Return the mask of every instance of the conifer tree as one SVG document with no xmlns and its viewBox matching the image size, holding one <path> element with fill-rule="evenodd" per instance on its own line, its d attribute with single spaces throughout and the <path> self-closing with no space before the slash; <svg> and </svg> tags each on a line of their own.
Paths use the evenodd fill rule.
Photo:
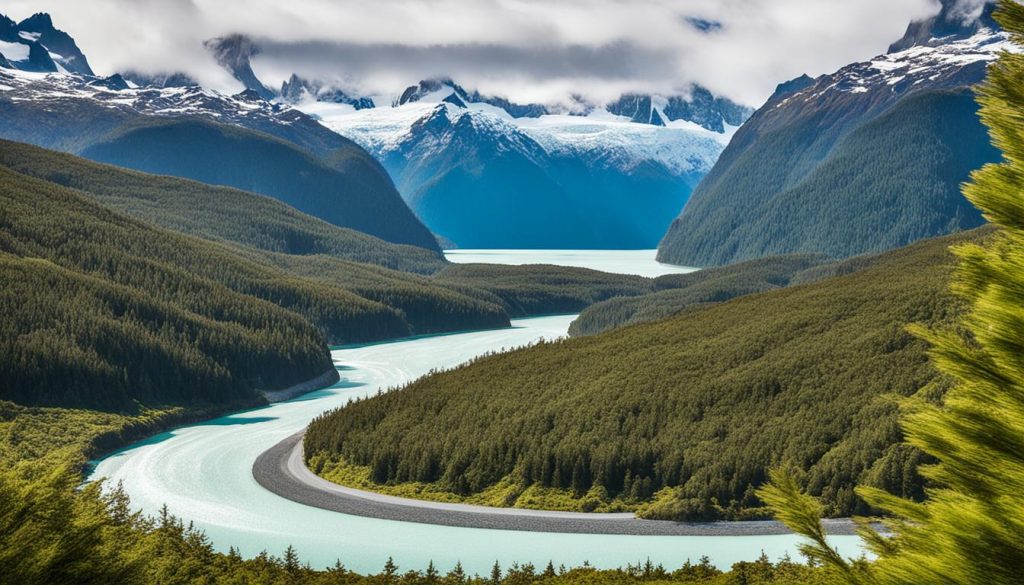
<svg viewBox="0 0 1024 585">
<path fill-rule="evenodd" d="M 773 483 L 759 493 L 784 523 L 813 541 L 803 549 L 813 559 L 825 562 L 847 583 L 942 583 L 994 585 L 1020 583 L 1024 572 L 1024 54 L 1004 52 L 989 70 L 988 77 L 980 92 L 981 114 L 996 146 L 1003 151 L 1004 159 L 975 173 L 963 193 L 999 230 L 985 245 L 964 245 L 955 249 L 960 261 L 953 290 L 967 302 L 968 311 L 957 330 L 934 332 L 918 328 L 914 331 L 932 344 L 931 356 L 936 367 L 955 382 L 939 407 L 919 401 L 908 404 L 902 423 L 908 442 L 939 461 L 924 472 L 933 485 L 923 503 L 913 503 L 877 489 L 859 488 L 856 492 L 873 506 L 894 515 L 887 523 L 892 535 L 881 535 L 862 524 L 861 531 L 877 561 L 869 564 L 848 562 L 827 546 L 819 521 L 820 505 L 801 492 L 793 479 L 781 473 L 773 474 Z M 1001 0 L 996 17 L 1017 45 L 1024 45 L 1024 6 L 1010 0 Z"/>
<path fill-rule="evenodd" d="M 446 579 L 448 583 L 461 584 L 466 581 L 466 574 L 460 562 L 457 562 L 453 569 L 447 574 Z"/>
</svg>

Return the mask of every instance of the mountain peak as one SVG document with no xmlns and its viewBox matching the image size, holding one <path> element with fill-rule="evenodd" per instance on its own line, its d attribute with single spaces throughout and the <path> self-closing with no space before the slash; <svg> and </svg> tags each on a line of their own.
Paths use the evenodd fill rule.
<svg viewBox="0 0 1024 585">
<path fill-rule="evenodd" d="M 405 89 L 399 98 L 397 105 L 404 105 L 407 103 L 418 101 L 428 94 L 442 90 L 446 87 L 452 89 L 454 93 L 464 97 L 466 92 L 460 87 L 450 78 L 436 78 L 422 80 L 416 85 L 410 86 Z"/>
<path fill-rule="evenodd" d="M 901 39 L 889 47 L 889 53 L 900 52 L 914 46 L 934 46 L 958 39 L 966 39 L 985 29 L 1000 30 L 999 26 L 992 17 L 995 6 L 994 0 L 941 0 L 941 9 L 935 16 L 912 22 Z"/>
<path fill-rule="evenodd" d="M 776 98 L 799 91 L 814 84 L 814 79 L 806 74 L 802 74 L 801 76 L 785 82 L 778 84 L 774 92 L 769 101 Z"/>
<path fill-rule="evenodd" d="M 0 41 L 28 46 L 28 53 L 19 50 L 20 56 L 7 55 L 9 63 L 15 68 L 33 71 L 54 72 L 61 70 L 88 75 L 94 75 L 86 58 L 70 35 L 54 27 L 52 19 L 49 14 L 40 12 L 16 24 L 9 18 L 0 14 Z"/>
<path fill-rule="evenodd" d="M 22 30 L 37 32 L 47 29 L 53 30 L 54 27 L 51 16 L 47 13 L 39 12 L 25 19 L 18 24 L 18 27 Z"/>
<path fill-rule="evenodd" d="M 260 53 L 259 48 L 252 39 L 245 35 L 236 33 L 207 40 L 204 44 L 213 54 L 218 63 L 227 70 L 248 90 L 253 90 L 264 99 L 269 100 L 275 97 L 274 92 L 267 88 L 257 77 L 251 67 L 251 58 Z"/>
</svg>

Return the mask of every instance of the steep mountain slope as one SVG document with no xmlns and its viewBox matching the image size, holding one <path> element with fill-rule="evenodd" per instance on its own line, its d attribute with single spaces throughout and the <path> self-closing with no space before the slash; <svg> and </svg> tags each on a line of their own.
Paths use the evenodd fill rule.
<svg viewBox="0 0 1024 585">
<path fill-rule="evenodd" d="M 385 169 L 362 148 L 328 129 L 296 109 L 267 102 L 251 90 L 230 97 L 193 85 L 137 86 L 116 75 L 106 78 L 69 72 L 37 73 L 0 67 L 0 137 L 80 154 L 113 164 L 221 184 L 270 195 L 329 222 L 361 231 L 396 243 L 411 244 L 438 252 L 437 242 L 402 201 Z M 26 28 L 40 28 L 27 20 Z"/>
<path fill-rule="evenodd" d="M 361 144 L 378 158 L 390 172 L 404 198 L 431 230 L 465 248 L 641 248 L 653 246 L 701 176 L 710 168 L 728 137 L 685 121 L 669 122 L 669 127 L 635 123 L 602 111 L 583 116 L 545 114 L 515 118 L 503 109 L 483 102 L 472 102 L 459 86 L 441 84 L 436 91 L 406 96 L 406 102 L 390 107 L 355 110 L 349 106 L 310 101 L 297 106 L 319 117 L 329 127 Z"/>
<path fill-rule="evenodd" d="M 653 291 L 653 279 L 558 267 L 464 265 L 452 266 L 423 248 L 394 245 L 308 217 L 273 199 L 241 191 L 169 177 L 155 176 L 98 164 L 68 155 L 21 144 L 0 141 L 0 167 L 50 182 L 55 189 L 69 188 L 128 216 L 223 244 L 223 251 L 248 264 L 252 278 L 287 286 L 265 297 L 299 312 L 321 327 L 333 343 L 371 341 L 402 336 L 507 326 L 511 317 L 578 311 L 590 304 L 618 295 L 640 295 Z M 390 270 L 389 265 L 420 274 Z M 348 320 L 335 316 L 350 311 Z"/>
<path fill-rule="evenodd" d="M 75 192 L 135 218 L 214 241 L 218 251 L 205 250 L 188 269 L 287 307 L 313 321 L 332 343 L 366 342 L 411 335 L 508 326 L 509 320 L 500 299 L 487 292 L 485 283 L 462 291 L 427 277 L 351 261 L 353 255 L 401 263 L 410 269 L 432 274 L 447 265 L 425 249 L 390 244 L 321 222 L 264 196 L 167 177 L 159 177 L 101 165 L 63 154 L 14 143 L 0 142 L 0 167 L 45 180 L 55 189 L 74 188 Z M 202 261 L 228 255 L 236 269 L 223 274 Z"/>
<path fill-rule="evenodd" d="M 416 381 L 404 388 L 327 413 L 312 423 L 305 437 L 305 453 L 313 468 L 329 478 L 359 477 L 388 489 L 410 482 L 450 498 L 469 498 L 495 505 L 536 505 L 588 510 L 639 509 L 645 516 L 668 518 L 741 518 L 760 514 L 754 488 L 765 481 L 768 468 L 788 461 L 804 469 L 807 490 L 823 497 L 830 515 L 865 511 L 851 490 L 855 483 L 881 485 L 901 495 L 922 496 L 915 452 L 898 445 L 897 406 L 889 395 L 908 396 L 936 379 L 922 343 L 906 332 L 907 323 L 946 323 L 958 310 L 946 287 L 953 263 L 948 245 L 985 234 L 974 232 L 930 240 L 876 257 L 862 270 L 811 284 L 743 297 L 654 323 L 646 323 L 594 336 L 558 341 L 494 356 Z"/>
<path fill-rule="evenodd" d="M 0 141 L 0 165 L 21 173 L 85 192 L 107 206 L 128 215 L 181 232 L 276 253 L 303 256 L 322 254 L 341 260 L 361 262 L 409 272 L 431 274 L 447 265 L 436 253 L 419 247 L 393 244 L 351 229 L 341 228 L 300 212 L 272 198 L 172 177 L 155 176 L 97 163 L 70 155 L 21 143 Z"/>
<path fill-rule="evenodd" d="M 258 192 L 278 199 L 338 226 L 349 227 L 390 241 L 438 250 L 433 237 L 404 204 L 385 170 L 360 147 L 330 131 L 297 110 L 283 108 L 251 95 L 223 96 L 198 87 L 140 88 L 111 89 L 94 78 L 64 74 L 39 75 L 0 69 L 0 105 L 0 137 L 80 154 L 95 160 L 155 173 L 168 174 Z"/>
<path fill-rule="evenodd" d="M 379 167 L 361 151 L 338 153 L 331 166 L 286 142 L 264 135 L 202 120 L 150 120 L 125 126 L 81 151 L 81 155 L 90 159 L 152 173 L 184 177 L 215 185 L 226 185 L 248 191 L 270 195 L 292 207 L 338 226 L 355 229 L 389 241 L 437 249 L 433 238 L 413 216 L 394 190 L 386 176 L 377 174 Z"/>
<path fill-rule="evenodd" d="M 0 297 L 0 373 L 0 399 L 32 404 L 125 408 L 137 399 L 151 404 L 256 402 L 255 389 L 276 389 L 308 380 L 332 368 L 324 335 L 298 314 L 265 300 L 310 292 L 283 281 L 273 282 L 271 272 L 259 271 L 212 244 L 160 230 L 112 212 L 67 189 L 0 167 L 2 211 L 0 215 L 0 268 L 4 283 Z M 342 311 L 323 303 L 325 322 L 359 310 L 354 303 Z M 304 301 L 307 308 L 333 299 L 314 296 Z"/>
<path fill-rule="evenodd" d="M 658 256 L 661 261 L 700 266 L 717 265 L 776 254 L 822 253 L 837 257 L 892 248 L 918 239 L 980 225 L 981 217 L 959 194 L 959 185 L 972 170 L 999 157 L 988 141 L 969 88 L 982 80 L 987 65 L 1001 49 L 1011 48 L 1004 34 L 998 31 L 988 8 L 975 22 L 962 23 L 948 12 L 953 3 L 948 1 L 939 17 L 911 26 L 905 39 L 893 45 L 893 52 L 812 80 L 805 77 L 784 85 L 739 131 L 663 239 Z"/>
<path fill-rule="evenodd" d="M 0 53 L 7 58 L 5 67 L 37 72 L 69 72 L 92 75 L 92 71 L 85 56 L 77 46 L 74 40 L 65 32 L 55 28 L 49 15 L 44 13 L 38 13 L 18 23 L 0 14 Z"/>
</svg>

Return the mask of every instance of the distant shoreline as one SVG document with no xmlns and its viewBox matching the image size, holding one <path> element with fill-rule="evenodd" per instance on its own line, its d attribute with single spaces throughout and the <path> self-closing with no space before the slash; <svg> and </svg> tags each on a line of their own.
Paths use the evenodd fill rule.
<svg viewBox="0 0 1024 585">
<path fill-rule="evenodd" d="M 269 403 L 285 401 L 307 393 L 326 388 L 331 386 L 340 380 L 340 376 L 335 366 L 332 365 L 329 370 L 325 371 L 321 374 L 314 378 L 291 386 L 283 389 L 272 391 L 268 391 L 264 390 L 260 392 Z"/>
<path fill-rule="evenodd" d="M 425 501 L 385 495 L 337 485 L 317 476 L 307 468 L 302 456 L 302 432 L 285 439 L 260 455 L 253 464 L 253 477 L 262 487 L 286 499 L 317 508 L 358 516 L 389 520 L 459 527 L 541 532 L 649 536 L 755 536 L 792 534 L 784 525 L 774 521 L 677 522 L 640 519 L 629 513 L 602 514 L 503 508 Z M 850 535 L 855 533 L 855 524 L 850 519 L 825 519 L 823 523 L 829 535 Z"/>
</svg>

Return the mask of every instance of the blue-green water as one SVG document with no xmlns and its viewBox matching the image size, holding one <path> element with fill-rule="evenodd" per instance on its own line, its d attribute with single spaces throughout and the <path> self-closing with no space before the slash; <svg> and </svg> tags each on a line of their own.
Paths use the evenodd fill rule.
<svg viewBox="0 0 1024 585">
<path fill-rule="evenodd" d="M 300 429 L 321 412 L 344 405 L 349 399 L 414 380 L 432 368 L 453 366 L 482 353 L 564 335 L 573 316 L 558 316 L 516 321 L 511 329 L 431 337 L 333 351 L 342 379 L 336 386 L 300 398 L 159 434 L 99 461 L 91 477 L 122 482 L 134 505 L 153 515 L 166 503 L 170 511 L 205 531 L 219 551 L 235 545 L 247 557 L 264 550 L 279 555 L 287 545 L 295 545 L 302 559 L 319 568 L 340 559 L 348 568 L 363 572 L 377 572 L 390 555 L 401 568 L 424 568 L 431 559 L 443 571 L 460 561 L 469 572 L 487 573 L 496 559 L 505 567 L 514 562 L 574 566 L 587 561 L 598 567 L 615 567 L 648 559 L 671 568 L 706 555 L 719 567 L 759 556 L 763 550 L 771 558 L 796 554 L 797 538 L 789 535 L 761 536 L 670 537 L 557 534 L 470 529 L 407 523 L 350 516 L 297 504 L 264 490 L 252 479 L 251 466 L 259 454 Z M 858 538 L 842 535 L 832 540 L 842 553 L 853 556 L 860 552 Z M 652 253 L 631 259 L 636 268 L 655 273 L 658 268 Z M 594 253 L 590 266 L 608 269 Z"/>
<path fill-rule="evenodd" d="M 486 263 L 512 265 L 535 264 L 549 264 L 596 269 L 613 273 L 630 274 L 648 277 L 656 277 L 664 274 L 693 272 L 694 268 L 658 263 L 654 259 L 657 250 L 487 250 L 455 249 L 445 251 L 446 258 L 454 263 Z"/>
</svg>

